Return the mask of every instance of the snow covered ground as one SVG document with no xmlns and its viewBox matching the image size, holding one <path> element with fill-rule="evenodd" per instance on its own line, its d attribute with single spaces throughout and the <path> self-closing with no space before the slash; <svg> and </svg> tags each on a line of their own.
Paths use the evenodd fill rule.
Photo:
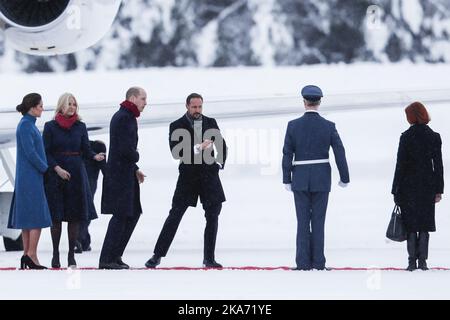
<svg viewBox="0 0 450 320">
<path fill-rule="evenodd" d="M 450 271 L 407 272 L 397 271 L 333 271 L 329 272 L 259 271 L 226 270 L 218 271 L 138 270 L 130 271 L 16 271 L 0 271 L 0 299 L 27 298 L 62 299 L 356 299 L 450 299 Z M 273 267 L 294 265 L 296 221 L 292 194 L 285 191 L 281 182 L 281 151 L 286 125 L 293 116 L 271 116 L 252 119 L 217 119 L 229 145 L 230 159 L 221 176 L 227 198 L 220 219 L 216 256 L 223 265 L 232 267 L 249 266 Z M 351 185 L 345 189 L 337 188 L 338 175 L 333 162 L 333 186 L 326 220 L 326 246 L 327 266 L 334 267 L 401 268 L 407 265 L 406 244 L 389 242 L 384 235 L 393 205 L 390 192 L 399 137 L 408 127 L 401 104 L 394 108 L 353 111 L 328 112 L 324 116 L 336 123 L 347 152 L 351 178 Z M 160 100 L 179 99 L 194 90 L 212 97 L 256 95 L 295 94 L 303 84 L 316 83 L 324 87 L 325 93 L 371 92 L 410 89 L 445 89 L 448 66 L 384 66 L 362 65 L 347 67 L 339 65 L 267 70 L 249 69 L 199 70 L 153 70 L 124 73 L 122 81 L 117 80 L 118 74 L 106 75 L 84 75 L 90 81 L 73 83 L 82 101 L 119 101 L 128 84 L 141 84 Z M 151 254 L 162 225 L 168 213 L 177 177 L 177 163 L 171 159 L 167 144 L 167 127 L 140 128 L 139 149 L 141 153 L 140 167 L 148 177 L 141 190 L 144 212 L 123 259 L 134 267 L 142 267 Z M 200 267 L 202 260 L 204 217 L 200 207 L 188 209 L 167 257 L 162 260 L 161 267 Z M 36 85 L 35 91 L 42 92 L 54 99 L 63 90 L 62 81 L 73 76 L 11 76 L 1 77 L 1 87 L 15 93 L 3 95 L 0 104 L 6 107 Z M 437 208 L 436 219 L 438 232 L 431 234 L 429 265 L 433 267 L 450 267 L 450 203 L 445 198 Z M 447 124 L 450 111 L 445 103 L 436 103 L 428 106 L 432 118 L 431 127 L 442 134 L 444 169 L 450 165 L 450 129 Z M 102 216 L 91 225 L 93 251 L 76 256 L 79 267 L 96 267 L 109 217 Z M 51 241 L 48 229 L 44 230 L 39 249 L 41 263 L 49 265 L 51 257 Z M 17 266 L 21 254 L 0 252 L 0 268 Z M 171 96 L 157 80 L 168 75 L 165 81 L 172 77 Z M 64 232 L 61 246 L 63 267 L 67 243 Z M 191 75 L 200 75 L 197 85 L 195 78 L 183 87 L 181 79 L 188 79 Z M 104 100 L 97 90 L 111 92 Z M 99 207 L 101 187 L 94 200 Z M 24 81 L 23 91 L 17 88 L 18 81 Z M 108 135 L 94 137 L 108 142 Z M 204 113 L 208 116 L 208 104 L 205 100 Z M 98 83 L 98 90 L 92 89 L 92 83 Z M 180 104 L 179 116 L 185 112 Z M 79 73 L 74 79 L 84 79 Z M 152 113 L 151 105 L 145 112 Z M 405 97 L 405 101 L 418 97 Z"/>
</svg>

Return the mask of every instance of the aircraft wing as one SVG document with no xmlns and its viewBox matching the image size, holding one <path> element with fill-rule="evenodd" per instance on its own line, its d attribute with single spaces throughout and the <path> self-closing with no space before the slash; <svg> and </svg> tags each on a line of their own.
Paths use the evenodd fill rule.
<svg viewBox="0 0 450 320">
<path fill-rule="evenodd" d="M 413 101 L 420 101 L 426 104 L 450 102 L 450 90 L 446 89 L 438 90 L 423 90 L 353 93 L 346 93 L 326 96 L 320 109 L 321 113 L 352 111 L 358 111 L 382 108 L 403 108 Z M 268 96 L 264 97 L 240 97 L 225 99 L 214 99 L 205 101 L 204 112 L 209 116 L 219 119 L 239 119 L 288 115 L 301 115 L 303 111 L 302 99 L 297 96 Z M 185 112 L 184 101 L 171 102 L 150 103 L 146 108 L 138 120 L 140 128 L 166 126 L 181 116 Z M 112 103 L 99 103 L 97 104 L 81 104 L 81 115 L 89 130 L 90 136 L 100 134 L 108 133 L 110 119 L 118 108 L 118 104 Z M 15 130 L 21 115 L 11 108 L 0 108 L 0 149 L 15 146 Z M 41 131 L 44 123 L 52 118 L 54 114 L 54 107 L 49 107 L 44 112 L 42 118 L 38 120 L 38 126 Z"/>
</svg>

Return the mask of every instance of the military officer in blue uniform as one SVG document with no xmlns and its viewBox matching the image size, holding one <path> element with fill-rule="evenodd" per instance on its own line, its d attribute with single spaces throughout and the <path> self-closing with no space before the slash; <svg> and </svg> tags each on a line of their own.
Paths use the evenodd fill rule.
<svg viewBox="0 0 450 320">
<path fill-rule="evenodd" d="M 324 270 L 326 261 L 324 253 L 324 226 L 329 194 L 331 187 L 331 167 L 329 161 L 329 151 L 332 146 L 340 177 L 339 186 L 346 187 L 350 181 L 344 146 L 337 131 L 334 123 L 323 118 L 318 112 L 323 94 L 321 88 L 310 85 L 303 88 L 301 93 L 304 99 L 305 112 L 303 116 L 288 123 L 283 150 L 282 168 L 283 172 L 283 182 L 287 190 L 294 193 L 297 221 L 296 258 L 296 270 Z"/>
</svg>

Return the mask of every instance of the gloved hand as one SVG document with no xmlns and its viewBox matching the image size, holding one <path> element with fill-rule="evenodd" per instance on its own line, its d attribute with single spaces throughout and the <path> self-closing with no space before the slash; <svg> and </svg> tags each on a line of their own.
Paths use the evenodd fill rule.
<svg viewBox="0 0 450 320">
<path fill-rule="evenodd" d="M 348 183 L 344 183 L 341 181 L 339 181 L 338 184 L 340 187 L 345 188 L 348 186 Z"/>
<path fill-rule="evenodd" d="M 285 188 L 288 192 L 292 192 L 292 189 L 291 184 L 284 184 Z"/>
</svg>

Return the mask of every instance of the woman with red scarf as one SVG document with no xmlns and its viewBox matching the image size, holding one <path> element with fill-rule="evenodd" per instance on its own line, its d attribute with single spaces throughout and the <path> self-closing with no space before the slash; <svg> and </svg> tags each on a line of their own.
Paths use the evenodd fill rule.
<svg viewBox="0 0 450 320">
<path fill-rule="evenodd" d="M 74 256 L 75 243 L 78 238 L 80 222 L 97 218 L 86 170 L 83 158 L 93 159 L 101 162 L 105 157 L 103 153 L 96 154 L 91 150 L 86 126 L 81 120 L 78 113 L 78 105 L 74 96 L 68 92 L 59 97 L 54 120 L 45 123 L 43 135 L 44 143 L 49 169 L 45 181 L 46 192 L 53 223 L 51 230 L 53 249 L 52 268 L 60 268 L 59 246 L 63 221 L 68 223 L 68 237 L 69 241 L 68 266 L 73 267 L 77 265 Z"/>
</svg>

